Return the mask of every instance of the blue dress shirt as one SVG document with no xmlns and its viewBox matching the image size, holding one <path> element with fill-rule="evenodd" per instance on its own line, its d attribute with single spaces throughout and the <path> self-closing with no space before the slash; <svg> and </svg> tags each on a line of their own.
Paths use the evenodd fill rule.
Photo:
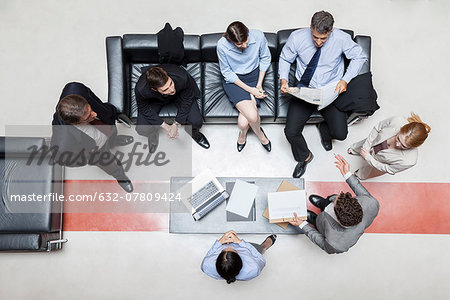
<svg viewBox="0 0 450 300">
<path fill-rule="evenodd" d="M 218 273 L 216 267 L 216 263 L 218 255 L 225 249 L 231 246 L 235 250 L 236 250 L 241 258 L 243 264 L 240 272 L 236 278 L 238 280 L 249 280 L 257 277 L 265 266 L 266 261 L 262 255 L 256 249 L 256 248 L 246 241 L 242 240 L 240 244 L 233 243 L 229 244 L 222 244 L 216 241 L 211 248 L 207 253 L 202 263 L 201 268 L 204 273 L 213 278 L 218 279 L 223 279 Z"/>
<path fill-rule="evenodd" d="M 266 72 L 270 65 L 271 61 L 271 56 L 264 33 L 258 30 L 251 29 L 249 32 L 249 40 L 247 48 L 243 51 L 237 48 L 234 43 L 230 42 L 223 37 L 218 41 L 217 48 L 217 53 L 221 72 L 227 83 L 234 83 L 238 78 L 237 74 L 241 75 L 250 73 L 259 66 L 260 71 Z"/>
<path fill-rule="evenodd" d="M 350 35 L 335 27 L 329 37 L 322 47 L 317 67 L 311 80 L 309 86 L 313 88 L 320 88 L 334 81 L 344 80 L 348 83 L 358 74 L 367 58 L 363 53 L 362 47 L 353 41 Z M 295 77 L 299 80 L 317 49 L 313 41 L 310 28 L 303 28 L 295 31 L 291 33 L 280 55 L 279 64 L 279 71 L 280 79 L 288 79 L 289 72 L 291 64 L 296 60 L 297 65 Z M 344 62 L 343 54 L 351 61 L 345 73 Z"/>
</svg>

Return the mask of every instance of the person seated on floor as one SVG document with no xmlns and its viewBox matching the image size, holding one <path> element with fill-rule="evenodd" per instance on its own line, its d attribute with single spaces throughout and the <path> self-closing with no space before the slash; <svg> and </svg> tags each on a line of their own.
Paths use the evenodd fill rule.
<svg viewBox="0 0 450 300">
<path fill-rule="evenodd" d="M 148 141 L 149 151 L 152 153 L 156 151 L 159 141 L 159 126 L 167 131 L 168 137 L 173 139 L 179 137 L 178 128 L 179 125 L 192 125 L 191 137 L 202 147 L 208 149 L 210 145 L 207 139 L 199 130 L 203 124 L 203 120 L 196 100 L 200 97 L 200 92 L 194 78 L 183 68 L 176 65 L 168 64 L 161 65 L 152 67 L 141 75 L 135 87 L 135 94 L 138 111 L 136 131 L 141 135 L 148 137 Z M 170 103 L 175 103 L 177 107 L 177 115 L 174 123 L 170 125 L 165 122 L 159 115 L 160 109 Z"/>
<path fill-rule="evenodd" d="M 221 72 L 224 78 L 223 83 L 224 90 L 233 106 L 239 111 L 237 124 L 240 130 L 237 142 L 237 148 L 238 152 L 242 151 L 246 144 L 247 133 L 250 127 L 257 136 L 265 150 L 271 152 L 271 143 L 260 126 L 260 116 L 257 109 L 260 105 L 260 100 L 267 96 L 262 87 L 265 74 L 271 63 L 271 56 L 264 33 L 258 30 L 253 29 L 249 30 L 242 22 L 236 21 L 228 26 L 226 31 L 223 36 L 218 42 L 217 47 L 217 53 Z"/>
<path fill-rule="evenodd" d="M 335 164 L 356 196 L 354 197 L 349 193 L 345 193 L 341 192 L 339 196 L 333 195 L 324 198 L 317 195 L 312 195 L 308 198 L 312 204 L 321 210 L 321 213 L 317 215 L 308 209 L 307 214 L 307 221 L 303 221 L 294 213 L 295 220 L 289 223 L 295 226 L 299 226 L 305 235 L 314 243 L 329 254 L 340 253 L 346 252 L 356 243 L 367 227 L 369 227 L 377 215 L 379 210 L 379 203 L 364 187 L 356 176 L 350 172 L 350 168 L 348 164 L 341 155 L 335 155 L 336 160 Z"/>
<path fill-rule="evenodd" d="M 202 271 L 214 279 L 225 279 L 229 284 L 237 280 L 249 280 L 255 278 L 260 274 L 266 263 L 263 254 L 275 243 L 277 236 L 273 235 L 268 236 L 262 244 L 249 243 L 243 240 L 238 238 L 237 233 L 231 230 L 223 235 L 220 239 L 215 242 L 204 258 L 201 267 Z"/>
<path fill-rule="evenodd" d="M 417 114 L 411 113 L 410 117 L 406 118 L 398 116 L 389 118 L 378 123 L 372 130 L 367 138 L 352 145 L 347 151 L 350 155 L 361 155 L 366 161 L 368 165 L 359 168 L 355 173 L 357 177 L 363 180 L 379 176 L 387 173 L 393 175 L 412 167 L 417 163 L 418 153 L 417 147 L 423 144 L 431 129 L 428 125 L 423 122 Z"/>
<path fill-rule="evenodd" d="M 117 135 L 117 130 L 115 122 L 119 115 L 118 115 L 115 107 L 108 103 L 104 103 L 87 87 L 83 83 L 71 82 L 66 85 L 63 90 L 56 108 L 52 123 L 52 134 L 51 145 L 58 147 L 55 157 L 57 163 L 70 167 L 80 167 L 88 164 L 97 166 L 116 179 L 121 187 L 127 192 L 133 192 L 133 186 L 130 180 L 126 175 L 121 163 L 110 151 L 111 148 L 118 146 L 123 146 L 133 142 L 133 137 L 125 135 Z"/>
<path fill-rule="evenodd" d="M 353 41 L 350 35 L 339 29 L 333 28 L 334 20 L 330 13 L 323 11 L 319 11 L 312 16 L 310 28 L 299 29 L 291 33 L 280 54 L 279 63 L 280 88 L 282 93 L 289 93 L 290 89 L 288 82 L 291 64 L 296 60 L 296 69 L 295 76 L 298 81 L 297 87 L 306 87 L 322 89 L 323 95 L 323 104 L 318 107 L 299 99 L 291 99 L 288 110 L 285 131 L 286 138 L 291 145 L 292 152 L 297 163 L 293 173 L 293 178 L 299 178 L 305 173 L 307 165 L 313 160 L 313 153 L 309 150 L 302 132 L 304 127 L 313 112 L 318 108 L 325 121 L 319 124 L 319 130 L 323 147 L 327 152 L 332 149 L 332 139 L 345 140 L 348 134 L 346 113 L 337 109 L 334 102 L 338 95 L 347 90 L 347 85 L 360 71 L 367 59 L 363 52 L 362 47 Z M 346 69 L 344 65 L 344 56 L 351 61 Z M 325 94 L 325 90 L 332 91 Z"/>
</svg>

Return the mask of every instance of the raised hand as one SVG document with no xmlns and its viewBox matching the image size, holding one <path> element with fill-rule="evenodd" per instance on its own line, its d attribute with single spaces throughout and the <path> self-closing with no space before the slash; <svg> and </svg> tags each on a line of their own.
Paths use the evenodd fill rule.
<svg viewBox="0 0 450 300">
<path fill-rule="evenodd" d="M 338 154 L 334 157 L 338 160 L 334 162 L 336 166 L 340 171 L 343 176 L 349 172 L 350 172 L 350 167 L 348 163 L 346 161 L 341 155 Z"/>
</svg>

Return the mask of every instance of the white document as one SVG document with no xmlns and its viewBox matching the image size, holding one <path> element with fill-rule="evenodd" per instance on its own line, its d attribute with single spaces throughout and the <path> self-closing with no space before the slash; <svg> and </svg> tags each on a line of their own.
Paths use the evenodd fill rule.
<svg viewBox="0 0 450 300">
<path fill-rule="evenodd" d="M 227 211 L 234 213 L 246 218 L 248 217 L 256 195 L 258 188 L 255 184 L 251 184 L 241 180 L 237 179 L 236 181 L 226 208 Z"/>
<path fill-rule="evenodd" d="M 335 81 L 330 83 L 325 86 L 316 89 L 312 88 L 300 87 L 302 88 L 294 87 L 290 87 L 290 94 L 300 99 L 312 104 L 318 105 L 318 111 L 324 108 L 333 102 L 339 95 L 339 93 L 335 92 L 336 87 L 339 81 Z"/>
<path fill-rule="evenodd" d="M 268 206 L 270 219 L 275 219 L 292 218 L 295 211 L 299 217 L 307 216 L 306 199 L 306 194 L 305 190 L 296 190 L 292 191 L 276 192 L 268 193 Z"/>
<path fill-rule="evenodd" d="M 337 85 L 339 81 L 334 81 L 336 82 L 332 82 L 327 85 L 320 88 L 322 91 L 322 103 L 323 104 L 319 105 L 318 110 L 320 110 L 324 108 L 333 102 L 339 95 L 338 91 L 335 94 L 335 90 Z"/>
<path fill-rule="evenodd" d="M 290 94 L 309 103 L 317 105 L 321 105 L 322 103 L 322 91 L 321 89 L 317 89 L 304 87 L 299 88 L 297 87 L 291 87 L 289 90 L 289 94 Z"/>
</svg>

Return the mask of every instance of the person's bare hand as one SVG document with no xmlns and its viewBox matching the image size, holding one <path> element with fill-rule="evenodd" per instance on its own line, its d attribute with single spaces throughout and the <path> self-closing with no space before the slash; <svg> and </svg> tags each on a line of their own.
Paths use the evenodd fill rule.
<svg viewBox="0 0 450 300">
<path fill-rule="evenodd" d="M 232 243 L 235 238 L 236 237 L 237 237 L 235 232 L 231 230 L 227 232 L 218 240 L 219 243 L 224 244 Z"/>
<path fill-rule="evenodd" d="M 174 122 L 171 126 L 170 124 L 169 130 L 167 132 L 168 137 L 172 139 L 174 139 L 178 137 L 179 135 L 178 128 L 176 124 Z"/>
<path fill-rule="evenodd" d="M 347 82 L 343 80 L 340 80 L 337 85 L 335 90 L 334 93 L 338 93 L 341 94 L 341 93 L 346 91 L 347 89 Z"/>
<path fill-rule="evenodd" d="M 294 211 L 293 216 L 294 214 L 294 221 L 290 221 L 289 223 L 294 226 L 299 226 L 303 221 L 303 219 L 302 221 Z"/>
<path fill-rule="evenodd" d="M 238 238 L 237 234 L 235 232 L 234 231 L 231 236 L 231 242 L 234 243 L 238 244 L 241 243 L 242 240 Z"/>
<path fill-rule="evenodd" d="M 281 92 L 284 94 L 286 94 L 290 92 L 288 83 L 286 79 L 281 79 L 280 88 Z"/>
<path fill-rule="evenodd" d="M 260 92 L 265 94 L 265 92 L 263 88 L 262 89 L 262 85 L 258 84 L 256 87 Z"/>
<path fill-rule="evenodd" d="M 349 165 L 346 161 L 341 155 L 338 154 L 334 157 L 338 160 L 334 162 L 336 166 L 340 171 L 342 175 L 343 175 L 347 174 L 350 170 L 350 166 Z"/>
<path fill-rule="evenodd" d="M 366 148 L 361 147 L 360 154 L 365 160 L 370 154 L 370 152 L 365 149 Z"/>
<path fill-rule="evenodd" d="M 256 98 L 261 99 L 266 97 L 266 95 L 262 89 L 260 91 L 259 89 L 255 87 L 256 88 L 250 88 L 250 93 Z"/>
</svg>

